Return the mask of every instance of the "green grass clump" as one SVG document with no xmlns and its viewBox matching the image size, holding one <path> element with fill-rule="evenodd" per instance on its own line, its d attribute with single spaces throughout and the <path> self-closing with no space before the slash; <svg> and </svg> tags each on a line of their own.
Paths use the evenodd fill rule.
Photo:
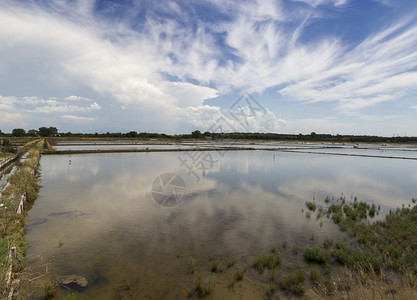
<svg viewBox="0 0 417 300">
<path fill-rule="evenodd" d="M 47 299 L 53 299 L 55 296 L 55 291 L 51 282 L 49 281 L 44 281 L 43 285 L 44 289 L 44 298 Z"/>
<path fill-rule="evenodd" d="M 253 261 L 253 266 L 261 275 L 266 269 L 269 270 L 274 270 L 281 264 L 281 260 L 282 260 L 280 252 L 275 249 L 277 248 L 271 248 L 271 250 L 267 257 L 265 254 L 261 254 L 256 257 Z"/>
<path fill-rule="evenodd" d="M 304 274 L 302 270 L 296 270 L 290 274 L 285 276 L 280 279 L 280 285 L 282 289 L 290 292 L 297 295 L 302 295 L 305 293 L 304 278 Z"/>
<path fill-rule="evenodd" d="M 324 243 L 323 241 L 323 246 L 325 250 L 329 250 L 332 246 L 333 244 L 333 240 L 328 238 L 325 238 Z"/>
<path fill-rule="evenodd" d="M 304 250 L 304 256 L 307 261 L 315 262 L 320 263 L 324 263 L 328 261 L 329 260 L 328 255 L 326 252 L 322 251 L 318 248 L 314 246 L 306 246 Z"/>
<path fill-rule="evenodd" d="M 263 254 L 259 254 L 253 261 L 253 265 L 256 270 L 261 274 L 263 273 L 267 266 L 267 257 Z"/>
<path fill-rule="evenodd" d="M 190 267 L 190 271 L 192 274 L 196 272 L 197 268 L 196 260 L 193 258 L 191 258 L 189 262 Z"/>
<path fill-rule="evenodd" d="M 71 293 L 67 295 L 64 297 L 64 300 L 76 300 L 78 299 L 78 295 L 75 293 Z"/>
<path fill-rule="evenodd" d="M 240 269 L 236 270 L 235 275 L 235 280 L 238 281 L 242 281 L 244 278 L 247 268 L 245 267 L 242 269 Z"/>
<path fill-rule="evenodd" d="M 189 294 L 190 296 L 194 295 L 198 297 L 199 298 L 203 298 L 209 295 L 212 291 L 212 284 L 210 278 L 203 279 L 201 273 L 198 273 L 197 277 L 195 281 L 195 285 L 193 289 L 189 289 Z"/>
<path fill-rule="evenodd" d="M 320 272 L 316 269 L 317 268 L 311 267 L 309 272 L 310 278 L 313 283 L 317 284 L 321 283 L 321 276 Z"/>
<path fill-rule="evenodd" d="M 265 290 L 265 297 L 266 295 L 269 299 L 269 297 L 274 296 L 272 295 L 276 292 L 277 288 L 277 284 L 273 281 L 270 281 L 266 289 Z"/>
<path fill-rule="evenodd" d="M 223 272 L 223 265 L 220 263 L 216 261 L 214 261 L 211 266 L 210 271 L 214 273 Z"/>
<path fill-rule="evenodd" d="M 277 268 L 280 265 L 281 261 L 281 256 L 279 252 L 275 252 L 277 253 L 270 253 L 267 258 L 267 269 L 269 270 L 273 270 Z"/>
<path fill-rule="evenodd" d="M 227 265 L 229 269 L 230 268 L 233 267 L 236 263 L 236 259 L 235 257 L 231 257 L 229 260 Z"/>
<path fill-rule="evenodd" d="M 317 207 L 315 202 L 313 201 L 306 201 L 305 204 L 309 211 L 315 212 L 314 211 L 316 210 L 316 206 Z"/>
</svg>

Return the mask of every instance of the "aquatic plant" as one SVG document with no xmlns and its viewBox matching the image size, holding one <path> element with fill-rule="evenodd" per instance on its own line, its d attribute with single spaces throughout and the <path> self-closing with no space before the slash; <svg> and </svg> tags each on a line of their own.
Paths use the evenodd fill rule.
<svg viewBox="0 0 417 300">
<path fill-rule="evenodd" d="M 189 264 L 190 266 L 190 271 L 191 273 L 195 273 L 197 269 L 196 260 L 194 258 L 190 258 Z"/>
<path fill-rule="evenodd" d="M 330 249 L 333 244 L 333 240 L 326 237 L 324 241 L 323 240 L 323 245 L 324 249 L 328 250 L 329 249 Z"/>
<path fill-rule="evenodd" d="M 274 281 L 270 281 L 268 284 L 268 285 L 265 289 L 264 294 L 265 292 L 265 296 L 269 298 L 269 297 L 273 296 L 277 289 L 277 285 Z"/>
<path fill-rule="evenodd" d="M 279 251 L 273 252 L 271 251 L 267 256 L 263 254 L 258 255 L 253 261 L 253 265 L 256 270 L 261 274 L 266 270 L 264 269 L 273 270 L 275 269 L 279 266 L 281 262 L 281 255 Z"/>
<path fill-rule="evenodd" d="M 214 261 L 211 266 L 210 271 L 214 273 L 223 272 L 223 265 L 220 263 L 216 261 Z"/>
<path fill-rule="evenodd" d="M 64 298 L 64 300 L 76 300 L 78 299 L 78 295 L 75 293 L 69 293 L 71 294 L 67 294 Z"/>
<path fill-rule="evenodd" d="M 231 257 L 229 260 L 227 265 L 229 269 L 230 268 L 233 267 L 236 263 L 236 259 L 235 257 Z"/>
<path fill-rule="evenodd" d="M 51 282 L 52 281 L 47 280 L 43 282 L 44 292 L 44 298 L 47 299 L 51 299 L 55 297 L 55 291 Z"/>
<path fill-rule="evenodd" d="M 320 263 L 324 263 L 328 261 L 329 260 L 328 255 L 326 252 L 322 251 L 318 248 L 314 246 L 306 246 L 304 250 L 304 256 L 307 261 L 315 262 Z"/>
<path fill-rule="evenodd" d="M 313 212 L 316 210 L 316 203 L 313 201 L 306 201 L 305 204 L 308 209 L 309 210 Z"/>
<path fill-rule="evenodd" d="M 267 257 L 263 254 L 259 254 L 253 261 L 253 265 L 256 270 L 261 274 L 263 273 L 266 268 L 267 264 Z"/>
<path fill-rule="evenodd" d="M 297 295 L 303 295 L 305 292 L 304 279 L 304 274 L 302 270 L 298 269 L 293 272 L 292 273 L 282 277 L 279 282 L 282 289 L 288 291 Z"/>
<path fill-rule="evenodd" d="M 248 268 L 244 267 L 241 269 L 236 270 L 235 275 L 235 277 L 234 275 L 236 281 L 239 281 L 243 280 L 244 277 L 247 270 L 247 269 Z"/>
<path fill-rule="evenodd" d="M 314 267 L 311 267 L 309 271 L 310 279 L 314 284 L 320 284 L 321 282 L 321 275 L 319 271 Z"/>
<path fill-rule="evenodd" d="M 194 288 L 189 290 L 189 295 L 194 295 L 200 298 L 202 298 L 208 296 L 212 291 L 212 284 L 210 278 L 203 279 L 201 273 L 198 273 L 195 281 L 195 285 Z"/>
</svg>

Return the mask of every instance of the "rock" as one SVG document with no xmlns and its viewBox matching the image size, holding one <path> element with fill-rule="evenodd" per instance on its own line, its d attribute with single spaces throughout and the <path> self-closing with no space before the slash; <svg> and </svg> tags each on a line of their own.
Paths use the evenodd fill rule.
<svg viewBox="0 0 417 300">
<path fill-rule="evenodd" d="M 67 286 L 72 287 L 70 286 L 86 287 L 88 284 L 88 282 L 86 278 L 82 276 L 76 275 L 66 275 L 68 276 L 61 277 L 59 280 L 59 284 L 65 286 Z"/>
</svg>

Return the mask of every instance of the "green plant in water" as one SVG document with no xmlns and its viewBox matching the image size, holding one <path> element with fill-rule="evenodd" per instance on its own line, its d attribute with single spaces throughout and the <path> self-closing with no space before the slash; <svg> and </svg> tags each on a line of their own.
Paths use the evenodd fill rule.
<svg viewBox="0 0 417 300">
<path fill-rule="evenodd" d="M 315 284 L 320 284 L 321 282 L 321 275 L 319 271 L 314 267 L 311 267 L 309 273 L 310 273 L 310 277 L 311 281 Z"/>
<path fill-rule="evenodd" d="M 274 281 L 270 281 L 268 285 L 265 290 L 265 297 L 266 295 L 269 299 L 269 297 L 273 296 L 277 289 L 277 285 Z"/>
<path fill-rule="evenodd" d="M 233 257 L 229 259 L 228 264 L 228 268 L 229 268 L 233 267 L 236 263 L 236 259 L 237 258 Z"/>
<path fill-rule="evenodd" d="M 55 292 L 51 282 L 49 281 L 44 281 L 43 285 L 44 287 L 44 298 L 47 299 L 51 299 L 55 297 Z"/>
<path fill-rule="evenodd" d="M 308 201 L 306 202 L 305 203 L 305 204 L 309 211 L 310 211 L 314 212 L 316 209 L 316 203 L 313 201 Z"/>
<path fill-rule="evenodd" d="M 314 246 L 306 246 L 304 252 L 304 256 L 307 261 L 315 262 L 320 263 L 324 263 L 328 261 L 328 255 L 327 253 L 322 251 L 316 247 Z"/>
<path fill-rule="evenodd" d="M 76 300 L 78 299 L 78 295 L 75 293 L 69 293 L 71 294 L 67 294 L 64 298 L 64 300 Z"/>
<path fill-rule="evenodd" d="M 196 261 L 194 258 L 191 258 L 189 262 L 190 268 L 190 270 L 192 274 L 196 272 L 197 268 Z"/>
<path fill-rule="evenodd" d="M 267 257 L 263 254 L 259 254 L 253 261 L 253 265 L 256 270 L 261 274 L 263 273 L 266 268 L 267 264 Z"/>
<path fill-rule="evenodd" d="M 243 269 L 239 270 L 240 269 L 236 270 L 235 275 L 235 277 L 234 275 L 236 281 L 242 281 L 245 275 L 247 269 L 245 266 Z"/>
<path fill-rule="evenodd" d="M 195 287 L 189 291 L 190 296 L 191 295 L 195 295 L 200 298 L 201 298 L 208 296 L 212 291 L 212 286 L 210 278 L 207 278 L 203 280 L 201 273 L 198 273 L 195 283 Z"/>
<path fill-rule="evenodd" d="M 273 270 L 279 266 L 281 262 L 281 256 L 279 252 L 275 252 L 277 253 L 270 253 L 267 258 L 267 265 L 266 265 L 268 270 Z"/>
<path fill-rule="evenodd" d="M 214 261 L 211 266 L 210 271 L 214 273 L 222 272 L 223 270 L 223 265 L 220 263 L 216 261 Z"/>
<path fill-rule="evenodd" d="M 303 295 L 305 292 L 304 279 L 304 275 L 303 271 L 298 269 L 293 272 L 292 273 L 282 277 L 280 280 L 280 284 L 282 289 L 288 291 L 297 295 Z"/>
<path fill-rule="evenodd" d="M 328 250 L 329 249 L 331 248 L 333 244 L 333 240 L 326 237 L 324 241 L 323 240 L 323 245 L 324 249 Z"/>
</svg>

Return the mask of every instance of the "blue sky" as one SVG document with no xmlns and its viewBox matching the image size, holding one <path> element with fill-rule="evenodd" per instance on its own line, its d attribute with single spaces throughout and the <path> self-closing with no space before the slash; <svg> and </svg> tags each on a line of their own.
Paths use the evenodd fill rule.
<svg viewBox="0 0 417 300">
<path fill-rule="evenodd" d="M 62 132 L 126 132 L 132 130 L 143 132 L 187 133 L 196 129 L 206 131 L 222 120 L 230 126 L 222 126 L 223 130 L 288 133 L 311 133 L 386 135 L 417 135 L 417 0 L 255 0 L 231 1 L 217 0 L 181 1 L 135 1 L 50 0 L 14 1 L 3 0 L 0 4 L 0 131 L 9 132 L 14 128 L 36 129 L 42 126 L 55 126 Z"/>
</svg>

